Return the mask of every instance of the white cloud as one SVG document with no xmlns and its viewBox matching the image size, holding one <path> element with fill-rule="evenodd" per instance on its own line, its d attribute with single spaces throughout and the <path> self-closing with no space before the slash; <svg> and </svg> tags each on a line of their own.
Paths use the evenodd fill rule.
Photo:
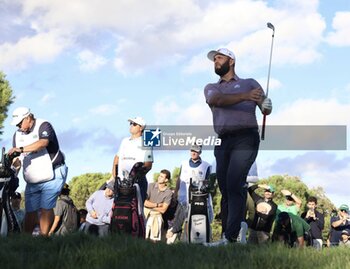
<svg viewBox="0 0 350 269">
<path fill-rule="evenodd" d="M 77 58 L 78 58 L 80 69 L 83 71 L 94 71 L 105 65 L 107 63 L 107 59 L 101 56 L 95 54 L 89 50 L 84 50 L 79 53 Z"/>
<path fill-rule="evenodd" d="M 107 116 L 115 114 L 118 110 L 118 107 L 116 105 L 106 104 L 102 104 L 104 105 L 100 105 L 91 109 L 90 110 L 91 113 L 95 115 Z"/>
<path fill-rule="evenodd" d="M 48 104 L 53 100 L 56 98 L 56 94 L 52 92 L 46 94 L 40 99 L 40 103 L 44 104 L 44 105 Z"/>
<path fill-rule="evenodd" d="M 193 56 L 189 61 L 187 65 L 184 67 L 183 72 L 190 75 L 194 73 L 201 72 L 206 72 L 209 70 L 215 71 L 214 70 L 213 63 L 209 61 L 206 55 L 209 52 L 207 51 L 197 55 Z"/>
<path fill-rule="evenodd" d="M 283 86 L 281 82 L 281 81 L 278 80 L 271 77 L 270 76 L 269 87 L 269 94 L 268 92 L 269 96 L 271 92 L 275 92 L 281 89 Z M 265 91 L 266 91 L 267 83 L 267 77 L 263 77 L 258 79 L 257 80 L 264 90 Z"/>
<path fill-rule="evenodd" d="M 38 34 L 32 37 L 24 37 L 20 39 L 17 43 L 4 43 L 0 45 L 0 54 L 2 55 L 0 59 L 0 68 L 14 70 L 12 69 L 19 70 L 25 68 L 31 63 L 46 63 L 51 61 L 58 55 L 67 47 L 70 45 L 70 41 L 67 39 L 60 33 L 56 31 L 50 31 L 52 32 Z"/>
<path fill-rule="evenodd" d="M 211 112 L 208 106 L 205 105 L 205 98 L 202 90 L 198 89 L 194 89 L 190 91 L 183 93 L 179 96 L 173 97 L 167 97 L 162 99 L 158 101 L 154 104 L 153 109 L 155 116 L 156 122 L 157 124 L 176 125 L 212 125 L 212 119 Z"/>
<path fill-rule="evenodd" d="M 322 41 L 322 32 L 325 28 L 325 23 L 321 16 L 317 13 L 318 1 L 310 1 L 306 4 L 301 1 L 285 1 L 276 6 L 269 6 L 263 1 L 209 1 L 201 2 L 194 0 L 172 0 L 164 1 L 160 0 L 140 1 L 135 0 L 123 1 L 105 0 L 102 6 L 98 0 L 76 0 L 68 5 L 63 5 L 61 0 L 27 0 L 22 2 L 21 23 L 32 30 L 32 36 L 22 37 L 17 43 L 5 44 L 1 45 L 0 52 L 11 56 L 2 60 L 2 64 L 24 67 L 30 62 L 39 62 L 48 61 L 58 55 L 63 49 L 68 47 L 67 40 L 79 43 L 79 37 L 93 33 L 108 32 L 104 42 L 112 44 L 116 47 L 116 54 L 114 62 L 117 69 L 124 74 L 142 72 L 145 68 L 160 67 L 177 63 L 193 56 L 198 58 L 190 60 L 190 66 L 186 68 L 186 72 L 194 72 L 199 58 L 205 55 L 195 55 L 194 51 L 226 45 L 232 47 L 238 55 L 238 61 L 242 70 L 260 67 L 267 65 L 270 45 L 270 30 L 266 28 L 266 17 L 276 25 L 276 48 L 273 62 L 279 64 L 291 63 L 296 64 L 311 63 L 321 57 L 316 47 Z M 46 35 L 55 36 L 54 41 L 63 40 L 67 42 L 45 42 L 46 40 L 35 41 Z M 19 57 L 13 56 L 13 52 L 22 47 L 29 48 L 28 52 L 24 51 Z M 99 58 L 93 58 L 99 65 L 103 59 Z M 38 51 L 32 51 L 34 42 Z M 93 64 L 86 68 L 96 68 Z"/>
<path fill-rule="evenodd" d="M 332 26 L 335 31 L 328 34 L 327 39 L 326 39 L 331 45 L 338 46 L 350 46 L 350 12 L 337 12 L 334 18 L 333 19 Z"/>
<path fill-rule="evenodd" d="M 274 125 L 350 125 L 350 120 L 348 115 L 350 110 L 350 103 L 341 103 L 337 100 L 333 98 L 329 99 L 322 99 L 318 100 L 310 99 L 301 99 L 297 100 L 292 103 L 285 104 L 279 107 L 279 109 L 274 111 L 268 118 L 269 124 Z"/>
</svg>

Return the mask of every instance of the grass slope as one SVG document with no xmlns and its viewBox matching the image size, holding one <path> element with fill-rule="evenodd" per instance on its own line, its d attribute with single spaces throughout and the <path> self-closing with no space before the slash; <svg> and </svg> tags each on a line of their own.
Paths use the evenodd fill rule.
<svg viewBox="0 0 350 269">
<path fill-rule="evenodd" d="M 169 246 L 163 243 L 156 244 L 146 241 L 125 236 L 112 235 L 102 239 L 82 234 L 75 234 L 66 237 L 38 238 L 22 235 L 13 236 L 6 238 L 0 238 L 0 268 L 53 269 L 67 269 L 72 268 L 77 269 L 82 268 L 86 269 L 99 268 L 168 268 L 199 268 L 203 269 L 208 268 L 236 268 L 262 269 L 273 268 L 309 268 L 350 269 L 350 249 L 331 248 L 320 251 L 308 248 L 302 250 L 296 249 L 290 249 L 280 245 L 254 246 L 236 244 L 214 248 L 210 248 L 199 245 L 177 244 Z"/>
</svg>

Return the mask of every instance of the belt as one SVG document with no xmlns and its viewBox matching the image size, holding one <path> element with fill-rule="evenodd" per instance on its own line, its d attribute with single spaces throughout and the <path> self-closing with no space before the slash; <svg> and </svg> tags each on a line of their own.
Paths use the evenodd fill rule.
<svg viewBox="0 0 350 269">
<path fill-rule="evenodd" d="M 53 166 L 53 168 L 54 170 L 66 164 L 64 163 L 66 162 L 62 162 L 62 163 L 57 164 Z"/>
<path fill-rule="evenodd" d="M 243 135 L 258 133 L 258 128 L 244 128 L 246 129 L 241 129 L 233 131 L 226 132 L 222 134 L 219 135 L 220 140 L 221 139 L 225 139 L 228 138 L 235 137 Z"/>
</svg>

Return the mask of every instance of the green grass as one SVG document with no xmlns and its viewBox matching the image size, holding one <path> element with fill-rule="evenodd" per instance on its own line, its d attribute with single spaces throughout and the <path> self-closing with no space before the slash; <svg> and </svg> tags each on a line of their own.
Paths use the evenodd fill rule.
<svg viewBox="0 0 350 269">
<path fill-rule="evenodd" d="M 169 246 L 163 243 L 153 243 L 143 240 L 118 235 L 110 236 L 102 239 L 82 234 L 76 234 L 65 237 L 38 238 L 22 235 L 13 236 L 6 238 L 0 238 L 0 268 L 14 268 L 56 269 L 82 268 L 86 269 L 99 268 L 125 268 L 178 268 L 182 269 L 187 268 L 236 268 L 262 269 L 279 268 L 313 268 L 346 269 L 350 268 L 350 249 L 333 248 L 319 251 L 309 248 L 301 250 L 287 248 L 281 245 L 253 246 L 236 244 L 214 248 L 210 248 L 199 245 L 192 245 L 179 243 Z"/>
</svg>

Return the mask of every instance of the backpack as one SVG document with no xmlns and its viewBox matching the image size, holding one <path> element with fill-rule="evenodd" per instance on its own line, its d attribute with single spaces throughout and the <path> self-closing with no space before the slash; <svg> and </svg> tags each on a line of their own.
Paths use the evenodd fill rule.
<svg viewBox="0 0 350 269">
<path fill-rule="evenodd" d="M 132 187 L 117 187 L 117 193 L 115 196 L 113 205 L 112 209 L 112 213 L 110 229 L 112 233 L 125 233 L 130 234 L 134 237 L 145 238 L 145 222 L 142 209 L 139 187 L 136 183 Z"/>
<path fill-rule="evenodd" d="M 74 201 L 69 201 L 64 199 L 60 199 L 60 201 L 63 201 L 67 206 L 68 204 L 66 213 L 61 220 L 61 225 L 59 225 L 58 234 L 69 233 L 73 232 L 78 230 L 79 224 L 79 213 L 76 207 L 73 202 Z M 65 228 L 65 232 L 64 230 L 63 228 Z"/>
</svg>

